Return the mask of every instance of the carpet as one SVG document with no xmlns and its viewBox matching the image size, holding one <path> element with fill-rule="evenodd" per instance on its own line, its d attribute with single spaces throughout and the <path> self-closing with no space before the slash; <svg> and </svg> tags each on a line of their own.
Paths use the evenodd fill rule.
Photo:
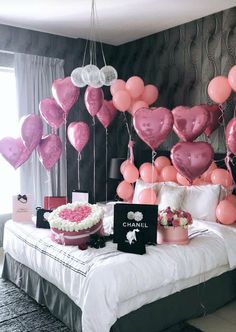
<svg viewBox="0 0 236 332">
<path fill-rule="evenodd" d="M 46 307 L 40 305 L 12 283 L 6 280 L 0 278 L 0 332 L 64 332 L 72 332 L 64 324 L 53 316 L 51 314 Z M 185 323 L 181 323 L 162 332 L 201 332 L 200 330 Z"/>
</svg>

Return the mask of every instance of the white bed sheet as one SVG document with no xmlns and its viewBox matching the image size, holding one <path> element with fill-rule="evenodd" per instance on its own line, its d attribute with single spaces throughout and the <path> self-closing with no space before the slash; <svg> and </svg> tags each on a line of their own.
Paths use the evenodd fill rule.
<svg viewBox="0 0 236 332">
<path fill-rule="evenodd" d="M 188 245 L 181 246 L 173 245 L 147 246 L 147 255 L 135 255 L 120 252 L 116 250 L 116 244 L 108 242 L 105 248 L 97 250 L 93 248 L 82 251 L 72 246 L 62 246 L 52 242 L 49 236 L 49 230 L 36 229 L 34 223 L 17 223 L 9 220 L 5 225 L 4 242 L 4 250 L 16 260 L 32 269 L 45 279 L 54 284 L 71 298 L 82 309 L 82 320 L 83 332 L 108 332 L 118 318 L 142 306 L 186 288 L 207 280 L 224 272 L 236 266 L 236 246 L 231 244 L 236 243 L 236 228 L 218 225 L 215 223 L 196 221 L 194 226 L 200 229 L 207 227 L 209 231 L 193 238 Z"/>
</svg>

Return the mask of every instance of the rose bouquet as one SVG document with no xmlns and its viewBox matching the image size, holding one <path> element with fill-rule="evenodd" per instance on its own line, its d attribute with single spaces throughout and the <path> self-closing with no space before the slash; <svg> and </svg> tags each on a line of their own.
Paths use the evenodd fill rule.
<svg viewBox="0 0 236 332">
<path fill-rule="evenodd" d="M 172 227 L 176 227 L 180 226 L 184 228 L 187 228 L 189 224 L 190 226 L 192 223 L 192 218 L 190 213 L 180 210 L 172 209 L 169 207 L 168 207 L 165 209 L 160 211 L 158 217 L 158 224 L 166 228 Z"/>
</svg>

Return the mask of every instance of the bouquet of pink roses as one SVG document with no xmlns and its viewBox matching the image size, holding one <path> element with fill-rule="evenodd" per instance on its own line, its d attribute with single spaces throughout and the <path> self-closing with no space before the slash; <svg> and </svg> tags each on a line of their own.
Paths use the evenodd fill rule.
<svg viewBox="0 0 236 332">
<path fill-rule="evenodd" d="M 160 211 L 158 217 L 158 224 L 166 228 L 171 227 L 176 227 L 180 226 L 184 228 L 187 228 L 188 225 L 192 224 L 192 218 L 190 213 L 180 210 L 172 209 L 169 207 L 168 207 L 165 209 Z"/>
</svg>

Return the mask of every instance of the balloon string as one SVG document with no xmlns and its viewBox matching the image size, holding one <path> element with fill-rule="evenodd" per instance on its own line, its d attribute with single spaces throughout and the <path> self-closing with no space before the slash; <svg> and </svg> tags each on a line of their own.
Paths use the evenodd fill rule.
<svg viewBox="0 0 236 332">
<path fill-rule="evenodd" d="M 126 126 L 129 137 L 130 141 L 131 139 L 131 132 L 129 128 L 128 121 L 127 122 L 126 112 L 123 112 L 124 119 Z"/>
<path fill-rule="evenodd" d="M 230 162 L 233 163 L 233 161 L 231 157 L 230 156 L 231 153 L 228 150 L 225 158 L 224 160 L 227 168 L 227 169 L 229 172 L 232 179 L 232 184 L 234 188 L 235 186 L 235 181 L 233 176 L 232 171 L 230 164 Z"/>
<path fill-rule="evenodd" d="M 106 137 L 105 152 L 105 165 L 106 181 L 106 185 L 105 190 L 106 195 L 105 200 L 106 198 L 106 202 L 107 204 L 108 190 L 108 130 L 106 127 L 105 131 L 106 129 Z"/>
<path fill-rule="evenodd" d="M 135 142 L 131 140 L 131 136 L 128 144 L 129 152 L 129 158 L 132 164 L 133 162 L 134 164 L 134 156 L 133 147 Z"/>
<path fill-rule="evenodd" d="M 80 177 L 80 166 L 81 154 L 82 153 L 78 152 L 78 190 L 82 189 L 81 188 Z"/>
<path fill-rule="evenodd" d="M 154 172 L 155 162 L 154 164 L 155 158 L 157 154 L 155 150 L 152 150 L 152 185 L 154 181 Z"/>
<path fill-rule="evenodd" d="M 96 202 L 96 137 L 95 118 L 93 115 L 93 125 L 92 123 L 93 127 L 93 198 L 95 204 Z"/>
</svg>

